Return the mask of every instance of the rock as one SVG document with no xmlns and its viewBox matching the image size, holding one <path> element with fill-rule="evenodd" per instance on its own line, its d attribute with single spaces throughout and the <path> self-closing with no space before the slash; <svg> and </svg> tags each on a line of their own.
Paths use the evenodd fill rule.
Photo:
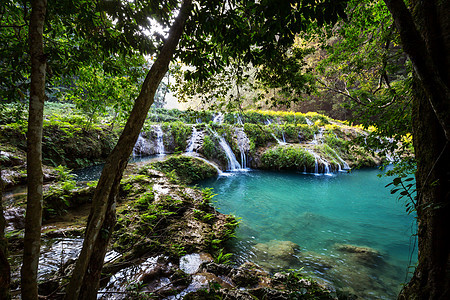
<svg viewBox="0 0 450 300">
<path fill-rule="evenodd" d="M 272 257 L 284 259 L 291 259 L 292 255 L 294 255 L 295 251 L 299 249 L 298 245 L 290 241 L 281 241 L 273 240 L 266 243 L 259 243 L 255 245 L 255 250 L 267 254 L 267 256 Z"/>
<path fill-rule="evenodd" d="M 13 207 L 6 209 L 4 212 L 4 216 L 6 223 L 7 225 L 8 223 L 7 231 L 24 229 L 25 225 L 24 214 L 25 216 L 25 208 L 21 207 Z"/>
<path fill-rule="evenodd" d="M 375 264 L 380 262 L 382 257 L 379 251 L 376 250 L 372 248 L 364 246 L 359 246 L 347 244 L 335 244 L 335 248 L 339 251 L 347 253 L 354 255 L 356 259 L 358 259 L 360 263 L 365 264 Z"/>
<path fill-rule="evenodd" d="M 180 264 L 179 262 L 180 268 L 181 270 L 188 274 L 193 274 L 197 272 L 202 264 L 205 262 L 210 262 L 214 259 L 209 254 L 205 253 L 197 254 L 199 253 L 195 253 L 191 254 L 188 254 L 180 258 Z"/>
</svg>

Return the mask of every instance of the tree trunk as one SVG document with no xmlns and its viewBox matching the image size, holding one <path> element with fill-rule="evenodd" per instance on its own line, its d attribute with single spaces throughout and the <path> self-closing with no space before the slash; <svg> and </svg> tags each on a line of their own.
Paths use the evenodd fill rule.
<svg viewBox="0 0 450 300">
<path fill-rule="evenodd" d="M 8 255 L 8 251 L 7 240 L 4 235 L 6 226 L 6 222 L 4 217 L 3 210 L 2 202 L 3 196 L 3 181 L 0 175 L 0 300 L 7 300 L 11 298 L 10 293 L 10 266 L 8 260 L 7 261 Z M 1 173 L 1 167 L 0 170 Z"/>
<path fill-rule="evenodd" d="M 169 32 L 169 36 L 165 42 L 157 59 L 152 66 L 143 84 L 139 95 L 136 100 L 127 122 L 117 144 L 107 159 L 96 189 L 88 222 L 82 250 L 78 259 L 66 292 L 66 299 L 96 299 L 97 289 L 106 250 L 115 221 L 115 201 L 117 196 L 118 188 L 122 175 L 145 120 L 149 109 L 154 100 L 155 93 L 159 84 L 167 71 L 170 62 L 183 32 L 184 24 L 190 13 L 191 5 L 191 0 L 183 0 L 180 11 Z"/>
<path fill-rule="evenodd" d="M 417 164 L 416 182 L 417 188 L 418 250 L 418 264 L 412 279 L 399 295 L 399 299 L 450 299 L 450 144 L 450 82 L 449 78 L 450 62 L 450 27 L 449 0 L 432 1 L 410 0 L 411 8 L 407 8 L 402 0 L 385 0 L 388 7 L 393 17 L 401 38 L 403 48 L 413 64 L 417 80 L 414 89 L 413 122 L 413 133 L 415 153 Z"/>
<path fill-rule="evenodd" d="M 38 299 L 37 277 L 37 273 L 40 249 L 40 238 L 42 218 L 43 193 L 42 190 L 43 181 L 42 160 L 42 137 L 43 115 L 45 92 L 46 60 L 43 49 L 43 31 L 46 12 L 47 0 L 36 0 L 31 2 L 32 9 L 29 30 L 29 40 L 31 63 L 31 81 L 29 107 L 28 129 L 27 138 L 27 175 L 28 189 L 25 225 L 23 262 L 21 270 L 21 287 L 22 299 Z"/>
</svg>

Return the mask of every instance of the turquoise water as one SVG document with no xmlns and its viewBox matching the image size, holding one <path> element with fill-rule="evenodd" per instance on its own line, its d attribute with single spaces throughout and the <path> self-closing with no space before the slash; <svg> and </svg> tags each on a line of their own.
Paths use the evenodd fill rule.
<svg viewBox="0 0 450 300">
<path fill-rule="evenodd" d="M 231 249 L 235 254 L 235 260 L 239 263 L 249 260 L 256 262 L 268 270 L 274 272 L 284 269 L 296 269 L 303 268 L 302 273 L 306 273 L 324 284 L 336 287 L 341 293 L 354 294 L 364 299 L 393 299 L 405 281 L 408 266 L 415 263 L 417 255 L 413 249 L 414 240 L 411 236 L 415 228 L 414 217 L 406 214 L 404 206 L 384 186 L 391 181 L 387 177 L 380 178 L 376 176 L 380 171 L 376 169 L 368 169 L 328 176 L 318 176 L 305 174 L 255 171 L 245 172 L 202 182 L 201 187 L 212 187 L 217 195 L 215 205 L 222 213 L 230 213 L 242 218 L 240 226 L 236 233 L 237 238 L 232 242 Z M 348 245 L 372 248 L 355 254 Z M 411 250 L 413 258 L 410 262 Z"/>
</svg>

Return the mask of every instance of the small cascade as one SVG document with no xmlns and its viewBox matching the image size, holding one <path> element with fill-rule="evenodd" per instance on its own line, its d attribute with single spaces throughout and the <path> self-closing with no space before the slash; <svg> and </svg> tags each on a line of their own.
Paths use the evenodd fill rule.
<svg viewBox="0 0 450 300">
<path fill-rule="evenodd" d="M 242 125 L 244 124 L 242 120 L 242 119 L 241 115 L 237 115 L 237 124 Z"/>
<path fill-rule="evenodd" d="M 213 123 L 222 124 L 224 119 L 224 115 L 223 114 L 219 112 L 220 113 L 217 113 L 214 117 L 212 121 Z"/>
<path fill-rule="evenodd" d="M 236 128 L 235 132 L 237 139 L 237 143 L 240 151 L 241 159 L 241 164 L 242 168 L 248 168 L 247 158 L 247 154 L 250 149 L 250 141 L 245 132 L 242 128 Z"/>
<path fill-rule="evenodd" d="M 145 155 L 149 155 L 151 146 L 148 140 L 143 137 L 142 133 L 140 133 L 138 138 L 133 149 L 132 155 L 133 157 Z"/>
<path fill-rule="evenodd" d="M 275 134 L 273 132 L 272 135 L 275 140 L 276 140 L 279 145 L 286 145 L 286 143 L 277 138 Z"/>
<path fill-rule="evenodd" d="M 192 129 L 192 134 L 188 142 L 187 148 L 186 148 L 185 152 L 190 153 L 194 152 L 194 146 L 196 143 L 199 137 L 199 133 L 196 127 L 194 125 Z"/>
<path fill-rule="evenodd" d="M 343 170 L 342 169 L 341 164 L 338 163 L 339 169 L 339 171 L 347 170 L 350 170 L 351 169 L 349 165 L 348 166 L 347 162 L 342 159 L 335 150 L 330 147 L 330 148 L 334 153 L 337 159 L 341 162 L 343 166 Z"/>
<path fill-rule="evenodd" d="M 286 141 L 284 132 L 282 130 L 282 135 L 284 145 L 285 144 L 287 144 Z"/>
<path fill-rule="evenodd" d="M 332 175 L 332 171 L 329 162 L 324 159 L 312 150 L 311 149 L 307 149 L 307 151 L 311 153 L 314 157 L 315 159 L 315 163 L 314 174 L 316 175 L 320 175 L 319 170 L 319 163 L 323 165 L 324 166 L 323 169 L 325 175 Z"/>
<path fill-rule="evenodd" d="M 164 134 L 160 125 L 156 125 L 155 127 L 155 131 L 157 136 L 157 140 L 156 149 L 157 154 L 162 155 L 166 154 L 165 153 L 163 137 Z"/>
<path fill-rule="evenodd" d="M 314 134 L 314 137 L 312 142 L 310 143 L 312 144 L 319 145 L 317 144 L 322 144 L 323 134 L 324 129 L 323 128 L 319 128 L 319 132 L 316 134 Z"/>
<path fill-rule="evenodd" d="M 241 166 L 237 160 L 231 148 L 226 141 L 222 136 L 219 136 L 217 132 L 210 128 L 211 131 L 218 140 L 221 147 L 224 151 L 226 155 L 228 163 L 227 170 L 228 171 L 235 171 L 241 169 Z"/>
<path fill-rule="evenodd" d="M 312 121 L 305 117 L 305 119 L 307 123 L 308 126 L 313 126 L 314 124 Z"/>
<path fill-rule="evenodd" d="M 198 155 L 197 153 L 193 152 L 189 152 L 185 154 L 185 155 L 189 156 L 194 157 L 203 161 L 213 167 L 217 170 L 219 176 L 223 175 L 223 173 L 221 169 L 216 165 L 210 161 Z"/>
</svg>

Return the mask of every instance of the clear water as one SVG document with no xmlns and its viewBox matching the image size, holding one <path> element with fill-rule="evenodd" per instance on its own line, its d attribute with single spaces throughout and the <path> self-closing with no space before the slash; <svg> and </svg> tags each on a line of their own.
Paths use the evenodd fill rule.
<svg viewBox="0 0 450 300">
<path fill-rule="evenodd" d="M 202 182 L 201 187 L 212 187 L 217 195 L 215 205 L 222 213 L 230 213 L 242 218 L 241 223 L 236 233 L 237 238 L 232 242 L 231 249 L 235 254 L 235 260 L 239 263 L 249 260 L 256 262 L 270 271 L 275 272 L 281 269 L 300 269 L 324 284 L 335 287 L 344 293 L 354 294 L 363 299 L 394 299 L 406 279 L 408 266 L 414 264 L 417 259 L 417 254 L 414 249 L 414 240 L 411 236 L 415 229 L 414 217 L 406 214 L 404 206 L 384 186 L 391 181 L 387 177 L 380 178 L 376 176 L 380 171 L 376 169 L 368 169 L 328 176 L 317 176 L 305 174 L 256 171 L 241 173 Z M 339 249 L 342 243 L 374 249 L 368 254 L 353 253 Z"/>
</svg>

